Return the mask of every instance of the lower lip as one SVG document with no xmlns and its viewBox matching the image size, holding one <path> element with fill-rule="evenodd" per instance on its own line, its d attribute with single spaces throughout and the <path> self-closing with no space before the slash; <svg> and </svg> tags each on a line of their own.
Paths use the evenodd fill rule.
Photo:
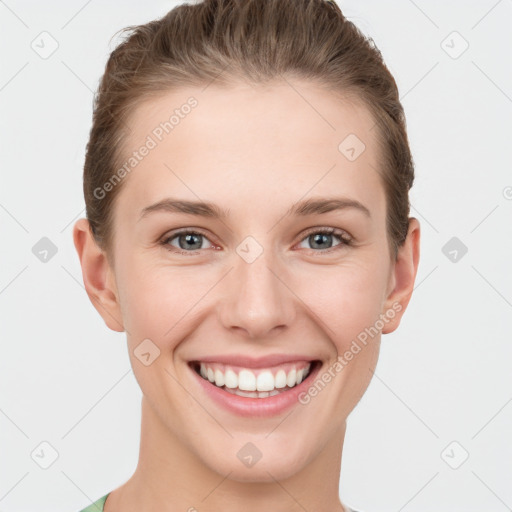
<svg viewBox="0 0 512 512">
<path fill-rule="evenodd" d="M 299 399 L 299 395 L 307 390 L 314 378 L 319 372 L 322 365 L 317 363 L 306 379 L 292 389 L 280 393 L 271 397 L 261 398 L 254 398 L 238 396 L 225 391 L 199 375 L 192 367 L 188 366 L 204 390 L 211 399 L 222 407 L 239 416 L 248 417 L 270 417 L 278 415 L 286 411 L 294 405 L 300 404 Z"/>
</svg>

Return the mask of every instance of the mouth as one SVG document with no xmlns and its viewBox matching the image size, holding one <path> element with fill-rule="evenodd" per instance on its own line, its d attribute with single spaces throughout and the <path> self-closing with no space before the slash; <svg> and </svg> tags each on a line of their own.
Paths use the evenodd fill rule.
<svg viewBox="0 0 512 512">
<path fill-rule="evenodd" d="M 244 403 L 249 404 L 262 401 L 270 403 L 271 399 L 277 396 L 281 398 L 292 393 L 296 396 L 298 388 L 303 389 L 308 386 L 313 374 L 317 373 L 322 364 L 321 360 L 303 360 L 299 361 L 292 361 L 282 364 L 265 368 L 250 368 L 215 362 L 189 361 L 189 366 L 200 378 L 203 384 L 212 390 L 221 391 L 225 398 L 233 398 L 235 403 L 243 403 L 235 400 L 234 396 L 245 398 Z"/>
</svg>

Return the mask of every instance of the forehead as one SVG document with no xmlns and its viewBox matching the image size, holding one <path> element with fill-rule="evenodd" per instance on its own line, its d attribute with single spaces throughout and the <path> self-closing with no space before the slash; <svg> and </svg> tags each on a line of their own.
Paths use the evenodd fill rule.
<svg viewBox="0 0 512 512">
<path fill-rule="evenodd" d="M 283 209 L 306 194 L 319 195 L 349 192 L 351 196 L 378 209 L 383 201 L 382 183 L 378 174 L 379 160 L 375 123 L 368 110 L 358 101 L 329 92 L 312 83 L 285 81 L 268 85 L 251 86 L 244 84 L 226 87 L 210 85 L 204 89 L 193 87 L 173 90 L 145 100 L 137 106 L 127 121 L 132 131 L 123 147 L 123 164 L 137 151 L 138 160 L 133 160 L 119 203 L 140 209 L 168 194 L 196 200 L 200 198 L 214 202 L 228 202 L 236 208 L 236 203 L 246 207 L 251 202 L 260 209 L 263 201 L 270 206 L 278 197 Z"/>
</svg>

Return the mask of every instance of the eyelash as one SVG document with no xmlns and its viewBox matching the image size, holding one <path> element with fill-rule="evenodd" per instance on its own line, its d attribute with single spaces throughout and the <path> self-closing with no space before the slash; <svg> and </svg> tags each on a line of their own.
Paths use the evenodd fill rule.
<svg viewBox="0 0 512 512">
<path fill-rule="evenodd" d="M 315 253 L 325 254 L 353 245 L 353 239 L 344 231 L 333 228 L 310 228 L 299 242 L 299 244 L 313 234 L 320 234 L 335 235 L 340 241 L 340 243 L 330 248 L 317 250 L 313 249 L 307 249 Z M 197 234 L 209 239 L 206 233 L 199 229 L 184 229 L 182 230 L 176 231 L 162 239 L 159 243 L 171 252 L 180 254 L 191 255 L 195 255 L 203 249 L 189 251 L 181 250 L 175 247 L 169 245 L 169 242 L 180 235 Z"/>
</svg>

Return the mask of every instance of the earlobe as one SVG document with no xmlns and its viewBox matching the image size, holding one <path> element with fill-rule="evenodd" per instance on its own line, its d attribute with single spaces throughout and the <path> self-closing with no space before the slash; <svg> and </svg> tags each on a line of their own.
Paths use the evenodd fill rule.
<svg viewBox="0 0 512 512">
<path fill-rule="evenodd" d="M 82 270 L 82 274 L 85 288 L 91 302 L 103 319 L 108 327 L 113 330 L 119 332 L 124 331 L 120 306 L 117 291 L 111 269 L 106 255 L 98 246 L 92 234 L 88 220 L 85 218 L 81 218 L 75 223 L 73 231 L 73 241 L 78 254 Z"/>
<path fill-rule="evenodd" d="M 409 220 L 409 226 L 406 240 L 403 245 L 399 248 L 397 259 L 393 264 L 391 279 L 394 284 L 386 299 L 382 313 L 389 319 L 382 330 L 383 335 L 393 332 L 399 325 L 403 315 L 411 298 L 419 263 L 420 249 L 420 226 L 419 221 L 412 216 Z"/>
</svg>

